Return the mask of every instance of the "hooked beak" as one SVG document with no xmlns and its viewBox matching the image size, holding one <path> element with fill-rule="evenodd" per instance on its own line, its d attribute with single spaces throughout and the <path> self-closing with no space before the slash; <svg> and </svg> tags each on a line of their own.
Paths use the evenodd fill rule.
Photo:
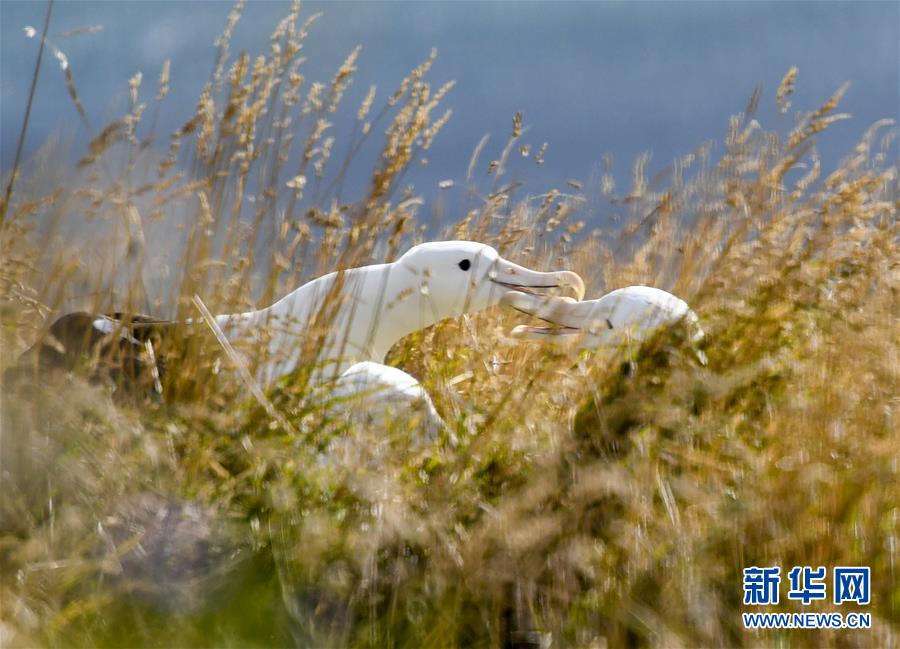
<svg viewBox="0 0 900 649">
<path fill-rule="evenodd" d="M 519 290 L 514 290 L 506 293 L 501 300 L 501 304 L 515 309 L 527 315 L 533 316 L 550 323 L 553 327 L 537 327 L 522 325 L 518 325 L 510 332 L 514 338 L 533 340 L 545 340 L 551 337 L 560 343 L 582 333 L 583 316 L 577 306 L 581 303 L 568 297 L 552 297 L 523 292 Z"/>
<path fill-rule="evenodd" d="M 578 301 L 584 297 L 585 287 L 583 280 L 579 275 L 571 271 L 542 272 L 534 271 L 504 259 L 500 258 L 489 274 L 489 280 L 509 290 L 540 297 L 530 289 L 543 289 L 565 287 L 572 289 Z"/>
</svg>

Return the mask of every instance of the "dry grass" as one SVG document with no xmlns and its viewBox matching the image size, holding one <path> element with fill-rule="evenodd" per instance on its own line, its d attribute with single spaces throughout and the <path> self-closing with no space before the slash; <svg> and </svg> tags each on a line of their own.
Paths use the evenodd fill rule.
<svg viewBox="0 0 900 649">
<path fill-rule="evenodd" d="M 539 164 L 547 147 L 525 141 L 519 114 L 501 158 L 472 161 L 468 182 L 494 185 L 446 234 L 491 243 L 508 257 L 535 267 L 573 267 L 599 291 L 639 282 L 670 289 L 690 302 L 706 328 L 708 367 L 699 366 L 673 334 L 650 340 L 630 363 L 511 342 L 503 334 L 517 318 L 497 310 L 428 328 L 399 343 L 389 359 L 423 381 L 450 426 L 434 444 L 412 447 L 402 433 L 375 440 L 368 431 L 334 431 L 307 408 L 302 373 L 266 395 L 280 415 L 275 419 L 193 340 L 179 340 L 164 352 L 170 367 L 163 400 L 123 397 L 75 375 L 3 388 L 0 535 L 0 641 L 4 645 L 127 645 L 498 646 L 511 602 L 517 601 L 560 646 L 894 646 L 900 626 L 900 580 L 896 579 L 898 504 L 898 290 L 900 286 L 894 129 L 877 123 L 839 166 L 824 177 L 812 143 L 835 119 L 840 92 L 786 133 L 766 130 L 753 119 L 758 96 L 734 119 L 721 147 L 703 146 L 654 179 L 646 179 L 646 159 L 638 160 L 629 193 L 615 198 L 611 175 L 601 181 L 623 221 L 618 234 L 578 233 L 591 205 L 578 186 L 522 201 L 506 183 L 514 151 Z M 421 157 L 448 117 L 439 107 L 450 83 L 435 90 L 427 79 L 433 55 L 386 97 L 371 89 L 349 134 L 331 129 L 361 53 L 354 50 L 328 83 L 306 80 L 301 53 L 310 23 L 295 10 L 280 23 L 263 55 L 230 57 L 228 43 L 242 7 L 238 6 L 220 40 L 217 70 L 199 95 L 196 111 L 166 143 L 155 138 L 155 116 L 168 92 L 168 63 L 154 91 L 133 78 L 128 114 L 97 130 L 77 170 L 59 169 L 51 146 L 22 168 L 0 232 L 0 305 L 3 315 L 1 370 L 43 332 L 59 309 L 138 310 L 195 318 L 191 297 L 198 293 L 214 312 L 266 302 L 324 271 L 392 257 L 421 235 L 416 195 L 401 189 L 404 172 Z M 747 633 L 741 626 L 741 569 L 753 565 L 871 565 L 873 630 Z M 151 230 L 162 230 L 175 253 L 163 282 L 149 242 Z M 357 168 L 360 148 L 383 134 L 382 155 L 370 171 Z M 344 179 L 360 172 L 371 176 L 370 191 L 349 201 L 343 194 Z M 783 112 L 798 76 L 792 68 L 775 96 Z M 91 241 L 61 248 L 74 229 L 89 228 Z"/>
</svg>

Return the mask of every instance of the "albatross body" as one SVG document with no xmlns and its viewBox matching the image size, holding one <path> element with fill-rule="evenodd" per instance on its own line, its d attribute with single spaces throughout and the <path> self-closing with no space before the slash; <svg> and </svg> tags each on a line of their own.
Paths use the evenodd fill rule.
<svg viewBox="0 0 900 649">
<path fill-rule="evenodd" d="M 302 361 L 314 363 L 309 385 L 326 387 L 329 402 L 341 412 L 363 417 L 367 423 L 381 427 L 400 413 L 411 413 L 430 438 L 443 424 L 426 392 L 411 375 L 383 363 L 390 348 L 404 336 L 445 319 L 476 312 L 499 303 L 506 291 L 571 287 L 580 298 L 585 290 L 581 277 L 569 271 L 537 272 L 504 259 L 491 247 L 474 241 L 429 242 L 413 247 L 393 263 L 379 264 L 332 273 L 305 284 L 266 309 L 234 315 L 217 316 L 216 322 L 232 341 L 268 337 L 266 358 L 257 371 L 265 386 L 294 371 Z M 311 336 L 315 345 L 312 355 L 308 347 Z"/>
<path fill-rule="evenodd" d="M 268 358 L 260 369 L 260 377 L 266 386 L 294 371 L 301 362 L 310 360 L 302 343 L 316 336 L 315 365 L 311 383 L 321 383 L 338 377 L 355 364 L 365 362 L 382 364 L 390 348 L 404 336 L 445 319 L 479 311 L 499 303 L 506 291 L 572 287 L 580 298 L 585 290 L 581 278 L 571 271 L 541 272 L 531 270 L 504 259 L 489 245 L 467 241 L 447 241 L 420 244 L 412 248 L 393 263 L 372 265 L 328 274 L 302 286 L 267 308 L 242 314 L 217 316 L 217 322 L 231 341 L 267 338 Z"/>
</svg>

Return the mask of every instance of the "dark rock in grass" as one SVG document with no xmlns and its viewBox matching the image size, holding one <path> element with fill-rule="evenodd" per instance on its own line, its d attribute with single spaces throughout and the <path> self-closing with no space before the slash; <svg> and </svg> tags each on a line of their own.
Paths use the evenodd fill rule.
<svg viewBox="0 0 900 649">
<path fill-rule="evenodd" d="M 119 506 L 116 513 L 99 522 L 97 529 L 99 535 L 102 572 L 118 587 L 137 600 L 163 610 L 183 613 L 203 608 L 213 593 L 222 586 L 224 578 L 233 567 L 238 549 L 225 532 L 222 521 L 210 510 L 197 503 L 143 493 L 130 498 Z"/>
</svg>

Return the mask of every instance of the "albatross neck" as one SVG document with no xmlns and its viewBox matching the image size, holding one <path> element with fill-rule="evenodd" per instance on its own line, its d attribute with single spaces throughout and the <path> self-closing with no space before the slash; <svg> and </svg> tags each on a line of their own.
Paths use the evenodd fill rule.
<svg viewBox="0 0 900 649">
<path fill-rule="evenodd" d="M 424 312 L 420 303 L 419 278 L 394 264 L 378 264 L 328 274 L 304 284 L 268 307 L 239 314 L 217 316 L 217 320 L 229 339 L 268 339 L 269 352 L 278 368 L 270 379 L 295 370 L 303 352 L 304 338 L 314 327 L 316 320 L 326 313 L 332 299 L 337 308 L 325 324 L 330 330 L 317 354 L 317 362 L 329 361 L 333 371 L 340 371 L 357 362 L 368 361 L 383 363 L 390 348 L 403 337 L 437 321 L 433 314 Z"/>
</svg>

